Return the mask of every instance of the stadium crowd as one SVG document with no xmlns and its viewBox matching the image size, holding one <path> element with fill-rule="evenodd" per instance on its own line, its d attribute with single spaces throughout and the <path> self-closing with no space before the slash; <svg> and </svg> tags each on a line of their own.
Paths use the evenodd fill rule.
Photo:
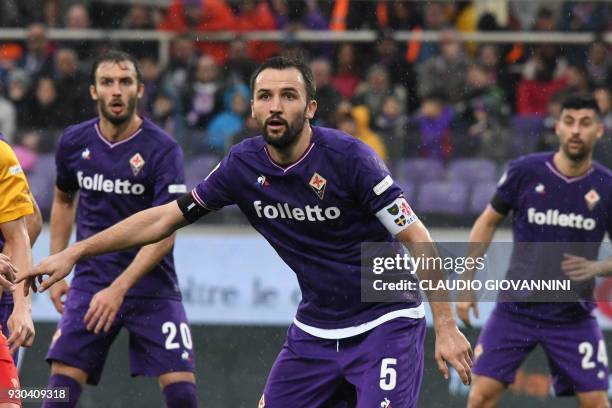
<svg viewBox="0 0 612 408">
<path fill-rule="evenodd" d="M 53 152 L 64 126 L 95 116 L 94 105 L 89 96 L 89 69 L 94 56 L 110 48 L 120 48 L 139 57 L 146 91 L 140 105 L 141 114 L 152 119 L 180 141 L 188 161 L 203 155 L 220 157 L 236 142 L 259 132 L 250 114 L 249 76 L 258 62 L 276 54 L 301 57 L 309 62 L 316 78 L 318 109 L 314 124 L 339 128 L 367 143 L 395 169 L 406 159 L 417 158 L 447 164 L 462 158 L 485 159 L 500 167 L 514 156 L 536 150 L 552 150 L 557 143 L 553 128 L 564 96 L 575 91 L 594 92 L 609 131 L 596 150 L 595 159 L 612 167 L 612 58 L 603 39 L 584 45 L 463 43 L 456 33 L 464 31 L 530 30 L 541 31 L 587 31 L 602 34 L 611 28 L 612 5 L 601 2 L 550 2 L 538 1 L 476 2 L 336 1 L 246 0 L 170 0 L 168 6 L 124 5 L 102 1 L 81 2 L 46 0 L 43 7 L 34 7 L 37 2 L 10 0 L 0 4 L 0 27 L 27 27 L 27 40 L 0 42 L 0 132 L 11 141 L 26 171 L 35 167 L 40 158 Z M 168 66 L 159 65 L 157 42 L 53 41 L 48 38 L 48 28 L 86 28 L 163 30 L 177 33 L 172 42 Z M 375 29 L 380 34 L 374 45 L 367 43 L 298 43 L 291 34 L 300 29 L 321 30 Z M 246 31 L 285 30 L 284 42 L 249 42 L 239 36 L 225 44 L 198 40 L 197 33 L 223 30 Z M 395 30 L 441 30 L 440 42 L 396 42 L 390 34 Z"/>
</svg>

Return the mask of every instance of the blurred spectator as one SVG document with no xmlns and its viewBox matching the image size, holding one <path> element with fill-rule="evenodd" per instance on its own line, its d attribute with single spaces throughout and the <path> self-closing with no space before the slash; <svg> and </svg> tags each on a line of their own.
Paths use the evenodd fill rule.
<svg viewBox="0 0 612 408">
<path fill-rule="evenodd" d="M 372 1 L 346 0 L 335 0 L 332 5 L 330 17 L 330 29 L 334 31 L 356 30 L 365 29 L 377 29 L 377 23 L 376 2 Z"/>
<path fill-rule="evenodd" d="M 556 28 L 556 19 L 555 14 L 549 7 L 545 6 L 541 6 L 537 11 L 535 15 L 535 20 L 533 24 L 532 30 L 537 31 L 554 31 Z"/>
<path fill-rule="evenodd" d="M 607 84 L 611 72 L 612 74 L 612 61 L 608 54 L 608 48 L 606 43 L 602 41 L 595 41 L 589 46 L 588 55 L 586 62 L 586 69 L 588 73 L 590 82 L 595 86 L 601 86 Z"/>
<path fill-rule="evenodd" d="M 506 122 L 510 109 L 504 102 L 504 96 L 502 90 L 494 83 L 484 67 L 474 63 L 468 70 L 468 93 L 464 101 L 456 106 L 456 117 L 453 129 L 455 137 L 453 145 L 453 157 L 485 157 L 500 162 L 504 160 L 510 152 L 510 138 L 506 129 Z"/>
<path fill-rule="evenodd" d="M 607 132 L 612 133 L 612 94 L 609 88 L 605 86 L 603 86 L 595 89 L 593 93 L 598 105 L 603 122 Z"/>
<path fill-rule="evenodd" d="M 34 98 L 29 100 L 29 106 L 27 110 L 30 116 L 28 122 L 28 128 L 36 130 L 45 135 L 41 138 L 40 149 L 43 153 L 53 151 L 55 144 L 55 133 L 71 123 L 69 117 L 63 114 L 61 105 L 56 85 L 52 79 L 48 77 L 40 77 L 36 85 Z"/>
<path fill-rule="evenodd" d="M 196 52 L 195 43 L 189 35 L 182 35 L 175 38 L 172 43 L 171 50 L 171 57 L 167 68 L 164 74 L 164 78 L 168 85 L 173 88 L 179 93 L 184 93 L 188 85 L 188 77 L 190 72 L 196 64 L 198 56 Z"/>
<path fill-rule="evenodd" d="M 39 157 L 39 147 L 41 139 L 41 135 L 36 131 L 29 130 L 22 133 L 19 137 L 16 145 L 12 147 L 22 167 L 23 171 L 27 173 L 33 169 L 38 161 Z"/>
<path fill-rule="evenodd" d="M 59 28 L 61 23 L 60 2 L 59 0 L 45 0 L 42 8 L 43 12 L 43 17 L 44 23 L 47 28 Z"/>
<path fill-rule="evenodd" d="M 565 1 L 562 6 L 562 10 L 560 14 L 560 23 L 559 25 L 561 30 L 570 32 L 575 31 L 586 31 L 601 32 L 607 29 L 609 15 L 606 9 L 606 4 L 601 2 L 585 1 Z"/>
<path fill-rule="evenodd" d="M 139 102 L 139 110 L 141 114 L 148 117 L 152 115 L 154 102 L 158 94 L 162 93 L 163 84 L 161 78 L 161 71 L 158 63 L 154 58 L 145 56 L 139 59 L 144 88 L 143 96 Z"/>
<path fill-rule="evenodd" d="M 495 44 L 482 44 L 477 48 L 476 61 L 479 66 L 485 70 L 491 82 L 497 84 L 504 94 L 506 104 L 513 108 L 515 105 L 517 84 L 520 79 L 520 75 L 511 71 L 503 62 L 501 57 L 500 50 Z"/>
<path fill-rule="evenodd" d="M 339 91 L 343 98 L 351 100 L 354 93 L 361 79 L 359 73 L 355 56 L 355 52 L 354 45 L 350 43 L 343 43 L 338 45 L 338 49 L 336 55 L 335 65 L 334 69 L 335 73 L 332 79 L 332 85 Z"/>
<path fill-rule="evenodd" d="M 17 65 L 21 68 L 25 69 L 28 74 L 35 78 L 41 75 L 51 75 L 53 64 L 53 53 L 52 48 L 47 38 L 45 26 L 40 23 L 34 23 L 27 28 L 26 41 L 26 49 L 24 54 L 18 62 Z"/>
<path fill-rule="evenodd" d="M 22 129 L 29 126 L 30 118 L 30 114 L 28 110 L 30 105 L 28 98 L 31 84 L 31 80 L 28 74 L 23 69 L 15 69 L 8 75 L 7 94 L 7 98 L 15 108 L 17 113 L 17 128 Z"/>
<path fill-rule="evenodd" d="M 388 27 L 393 30 L 409 30 L 422 25 L 422 19 L 417 10 L 418 5 L 414 3 L 406 2 L 402 0 L 392 0 L 388 13 Z"/>
<path fill-rule="evenodd" d="M 159 27 L 162 30 L 194 34 L 211 31 L 230 30 L 236 29 L 236 24 L 235 17 L 231 9 L 224 0 L 173 0 L 167 10 L 166 17 L 161 23 Z M 222 64 L 225 60 L 227 56 L 227 44 L 204 41 L 198 41 L 197 46 L 201 52 L 213 56 L 218 63 Z"/>
<path fill-rule="evenodd" d="M 575 65 L 569 65 L 565 71 L 564 76 L 566 80 L 566 87 L 563 91 L 568 94 L 573 93 L 589 93 L 591 90 L 587 70 L 581 66 Z"/>
<path fill-rule="evenodd" d="M 316 86 L 316 92 L 317 108 L 314 123 L 321 126 L 329 126 L 332 121 L 332 116 L 336 107 L 342 98 L 340 94 L 331 84 L 331 65 L 329 61 L 325 59 L 315 59 L 309 64 L 313 74 Z"/>
<path fill-rule="evenodd" d="M 5 0 L 0 2 L 0 27 L 19 27 L 24 25 L 25 21 L 25 14 L 22 8 L 23 2 L 19 0 Z"/>
<path fill-rule="evenodd" d="M 229 148 L 234 137 L 242 132 L 244 128 L 244 118 L 249 114 L 249 108 L 250 92 L 247 86 L 243 84 L 237 84 L 227 89 L 224 94 L 224 110 L 212 119 L 206 131 L 207 137 L 207 146 L 210 151 L 221 154 L 225 154 L 227 149 Z"/>
<path fill-rule="evenodd" d="M 77 53 L 70 49 L 60 49 L 55 53 L 53 79 L 58 89 L 61 93 L 60 103 L 62 113 L 65 117 L 65 121 L 69 123 L 76 122 L 80 122 L 89 119 L 95 115 L 95 110 L 89 92 L 89 78 L 79 70 L 79 63 Z"/>
<path fill-rule="evenodd" d="M 223 84 L 218 67 L 215 61 L 211 56 L 204 55 L 199 58 L 188 83 L 189 85 L 182 97 L 183 103 L 185 107 L 186 121 L 189 127 L 195 129 L 203 129 L 207 127 L 211 118 L 223 109 Z"/>
<path fill-rule="evenodd" d="M 91 23 L 88 9 L 83 4 L 72 4 L 67 10 L 64 17 L 65 23 L 65 28 L 70 29 L 80 30 L 91 29 Z M 79 41 L 63 41 L 61 46 L 74 49 L 77 53 L 80 60 L 90 60 L 92 57 L 92 50 L 95 49 L 94 43 L 90 41 L 81 40 Z"/>
<path fill-rule="evenodd" d="M 448 7 L 453 5 L 450 3 L 446 4 L 436 1 L 428 1 L 423 3 L 423 30 L 439 30 L 448 29 L 450 26 L 450 21 L 447 8 Z M 416 61 L 420 63 L 428 60 L 439 54 L 440 50 L 439 44 L 435 42 L 425 42 L 419 44 L 419 51 Z"/>
<path fill-rule="evenodd" d="M 250 77 L 258 65 L 248 56 L 246 42 L 240 36 L 229 43 L 228 58 L 223 69 L 224 75 L 230 83 L 238 82 L 249 83 Z"/>
<path fill-rule="evenodd" d="M 122 23 L 122 29 L 139 30 L 152 30 L 156 28 L 156 24 L 153 19 L 151 11 L 148 7 L 141 5 L 134 5 L 129 10 Z M 143 40 L 139 41 L 127 41 L 121 42 L 120 48 L 129 53 L 137 58 L 146 57 L 150 57 L 157 58 L 159 47 L 157 41 L 148 41 Z"/>
<path fill-rule="evenodd" d="M 417 82 L 413 64 L 407 62 L 404 53 L 400 52 L 397 42 L 392 38 L 392 32 L 385 31 L 381 33 L 376 44 L 376 60 L 378 64 L 386 67 L 391 79 L 391 83 L 401 85 L 407 90 L 407 104 L 403 107 L 402 111 L 412 111 L 418 107 L 418 99 L 416 85 Z"/>
<path fill-rule="evenodd" d="M 431 58 L 417 66 L 418 78 L 418 91 L 421 98 L 439 89 L 443 85 L 447 100 L 452 104 L 458 103 L 464 98 L 466 91 L 466 78 L 469 61 L 468 57 L 464 53 L 463 45 L 454 31 L 447 31 L 442 34 L 440 41 L 440 54 Z"/>
<path fill-rule="evenodd" d="M 373 127 L 377 129 L 379 133 L 389 148 L 391 162 L 395 162 L 404 157 L 405 138 L 408 124 L 408 117 L 405 113 L 400 100 L 394 95 L 389 95 L 384 99 L 382 111 L 379 115 L 374 118 Z"/>
<path fill-rule="evenodd" d="M 388 161 L 387 149 L 381 137 L 370 128 L 370 112 L 366 106 L 361 105 L 352 108 L 351 113 L 355 126 L 354 132 L 348 133 L 350 134 L 369 146 L 385 161 Z"/>
<path fill-rule="evenodd" d="M 94 28 L 119 29 L 124 17 L 128 13 L 129 6 L 127 1 L 101 0 L 89 0 L 90 15 L 92 20 L 92 25 Z"/>
<path fill-rule="evenodd" d="M 606 87 L 601 87 L 594 90 L 594 95 L 597 101 L 603 120 L 605 128 L 604 134 L 597 144 L 594 150 L 594 159 L 610 169 L 612 169 L 612 95 L 610 89 Z"/>
<path fill-rule="evenodd" d="M 239 4 L 239 10 L 236 19 L 236 26 L 237 30 L 245 32 L 252 31 L 262 31 L 275 30 L 277 27 L 273 16 L 268 5 L 267 1 L 241 0 Z M 248 44 L 248 53 L 250 58 L 260 63 L 279 52 L 279 45 L 273 42 L 250 41 Z"/>
<path fill-rule="evenodd" d="M 446 161 L 450 159 L 453 145 L 452 134 L 452 125 L 454 117 L 454 113 L 451 107 L 446 102 L 444 93 L 435 93 L 427 95 L 422 99 L 420 111 L 414 119 L 412 126 L 416 132 L 416 137 L 409 140 L 407 145 L 408 151 L 416 151 L 420 157 Z"/>
<path fill-rule="evenodd" d="M 388 71 L 384 66 L 376 64 L 371 66 L 368 70 L 365 82 L 361 83 L 357 89 L 352 102 L 356 105 L 365 105 L 370 111 L 373 117 L 377 117 L 382 111 L 384 101 L 387 96 L 394 95 L 400 101 L 402 112 L 405 112 L 407 101 L 407 93 L 405 88 L 401 85 L 392 85 Z"/>
<path fill-rule="evenodd" d="M 14 106 L 11 101 L 6 98 L 0 92 L 0 134 L 4 135 L 6 139 L 10 143 L 12 143 L 14 139 L 17 123 L 17 114 Z"/>
<path fill-rule="evenodd" d="M 525 65 L 522 78 L 518 85 L 517 92 L 517 113 L 520 115 L 534 115 L 541 116 L 545 115 L 550 97 L 556 92 L 562 89 L 566 86 L 566 78 L 563 76 L 567 67 L 567 63 L 563 58 L 559 56 L 557 47 L 550 45 L 540 45 L 534 49 L 533 55 Z"/>
<path fill-rule="evenodd" d="M 249 115 L 246 115 L 244 119 L 242 131 L 237 134 L 232 140 L 231 145 L 236 144 L 248 138 L 254 137 L 260 134 L 261 130 L 257 121 L 257 120 Z"/>
<path fill-rule="evenodd" d="M 162 91 L 155 94 L 154 98 L 151 102 L 151 106 L 150 119 L 164 129 L 168 134 L 173 135 L 178 139 L 179 143 L 183 142 L 180 137 L 181 119 L 177 112 L 176 106 L 172 97 L 168 94 Z"/>
</svg>

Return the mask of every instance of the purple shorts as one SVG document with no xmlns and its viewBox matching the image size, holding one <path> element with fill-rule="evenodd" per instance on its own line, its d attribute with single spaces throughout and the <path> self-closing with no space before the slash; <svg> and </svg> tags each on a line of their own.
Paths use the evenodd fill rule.
<svg viewBox="0 0 612 408">
<path fill-rule="evenodd" d="M 172 299 L 135 297 L 126 297 L 109 332 L 96 335 L 93 331 L 88 331 L 83 321 L 93 294 L 71 288 L 64 305 L 64 311 L 46 357 L 48 362 L 57 361 L 79 368 L 88 373 L 88 383 L 94 385 L 99 382 L 110 346 L 123 326 L 128 330 L 131 374 L 156 377 L 169 372 L 194 372 L 194 358 L 193 343 L 185 312 L 181 301 Z"/>
<path fill-rule="evenodd" d="M 2 334 L 8 339 L 10 335 L 7 322 L 9 318 L 12 313 L 14 304 L 12 303 L 5 303 L 0 301 L 0 323 Z M 15 366 L 17 366 L 18 362 L 19 353 L 19 349 L 12 355 Z M 4 293 L 3 296 L 11 296 L 11 294 Z"/>
<path fill-rule="evenodd" d="M 591 316 L 571 323 L 528 323 L 505 313 L 493 312 L 482 331 L 474 351 L 475 359 L 473 370 L 475 374 L 492 378 L 509 385 L 514 382 L 516 372 L 529 353 L 540 343 L 547 357 L 556 395 L 561 396 L 572 395 L 576 393 L 602 390 L 608 390 L 608 365 L 605 341 L 595 318 Z"/>
<path fill-rule="evenodd" d="M 361 335 L 339 340 L 327 340 L 312 336 L 292 324 L 289 329 L 287 339 L 270 372 L 260 404 L 260 408 L 286 408 L 347 407 L 356 405 L 360 407 L 416 407 L 423 374 L 424 354 L 424 341 L 426 330 L 426 319 L 397 318 L 381 325 Z"/>
</svg>

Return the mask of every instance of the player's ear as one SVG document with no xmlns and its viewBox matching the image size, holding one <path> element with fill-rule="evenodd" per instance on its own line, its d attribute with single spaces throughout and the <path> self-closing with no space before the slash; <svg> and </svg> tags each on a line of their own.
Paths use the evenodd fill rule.
<svg viewBox="0 0 612 408">
<path fill-rule="evenodd" d="M 306 110 L 305 113 L 305 118 L 311 121 L 314 117 L 317 109 L 317 104 L 316 100 L 312 99 L 307 104 Z"/>
<path fill-rule="evenodd" d="M 90 85 L 89 89 L 91 98 L 95 101 L 97 101 L 98 100 L 98 96 L 97 91 L 95 85 Z"/>
<path fill-rule="evenodd" d="M 250 100 L 251 112 L 251 116 L 254 120 L 255 119 L 254 104 L 254 100 L 252 99 Z"/>
<path fill-rule="evenodd" d="M 140 99 L 143 97 L 144 93 L 144 84 L 139 82 L 138 89 L 137 97 Z"/>
</svg>

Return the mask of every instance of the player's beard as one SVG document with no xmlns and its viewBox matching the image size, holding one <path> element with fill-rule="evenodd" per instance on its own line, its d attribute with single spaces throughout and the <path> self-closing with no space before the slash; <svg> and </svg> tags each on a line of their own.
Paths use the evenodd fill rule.
<svg viewBox="0 0 612 408">
<path fill-rule="evenodd" d="M 116 115 L 107 108 L 107 102 L 100 99 L 98 103 L 101 115 L 107 120 L 113 124 L 113 125 L 118 126 L 124 123 L 130 119 L 134 113 L 136 109 L 137 101 L 137 97 L 128 98 L 128 102 L 123 114 L 119 115 Z"/>
<path fill-rule="evenodd" d="M 578 150 L 571 150 L 569 146 L 569 142 L 562 144 L 562 149 L 565 154 L 568 158 L 574 162 L 581 162 L 587 159 L 590 155 L 591 151 L 584 142 L 582 144 Z"/>
<path fill-rule="evenodd" d="M 303 128 L 306 119 L 305 117 L 306 109 L 303 115 L 291 124 L 285 120 L 277 117 L 273 117 L 269 118 L 264 122 L 262 134 L 266 143 L 278 149 L 285 149 L 295 144 Z M 271 135 L 268 131 L 268 125 L 271 120 L 282 121 L 285 129 L 283 133 L 278 136 Z"/>
</svg>

